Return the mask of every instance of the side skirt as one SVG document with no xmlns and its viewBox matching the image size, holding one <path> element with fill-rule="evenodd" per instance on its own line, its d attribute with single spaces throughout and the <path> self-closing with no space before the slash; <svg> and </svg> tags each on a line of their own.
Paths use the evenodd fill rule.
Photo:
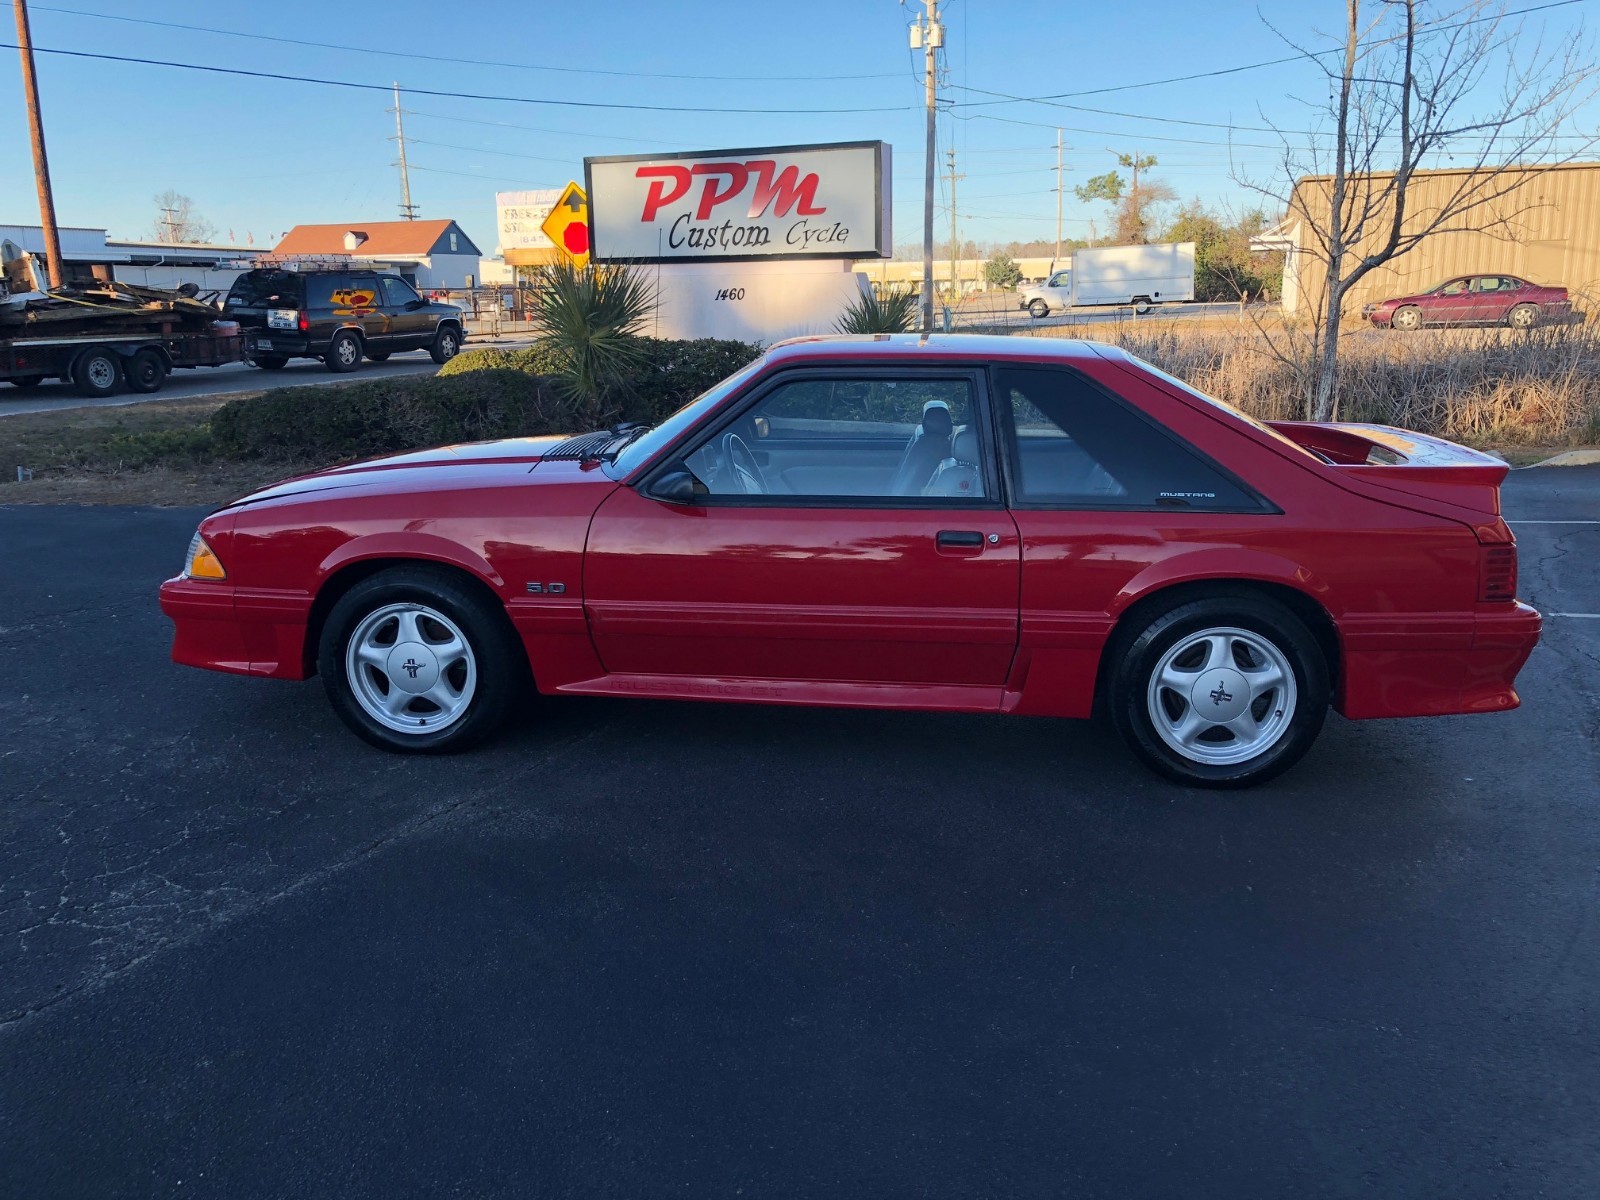
<svg viewBox="0 0 1600 1200">
<path fill-rule="evenodd" d="M 932 710 L 963 712 L 1000 712 L 1005 693 L 1001 687 L 748 679 L 646 674 L 611 674 L 559 686 L 553 690 L 558 694 L 644 697 L 650 698 L 885 709 Z"/>
</svg>

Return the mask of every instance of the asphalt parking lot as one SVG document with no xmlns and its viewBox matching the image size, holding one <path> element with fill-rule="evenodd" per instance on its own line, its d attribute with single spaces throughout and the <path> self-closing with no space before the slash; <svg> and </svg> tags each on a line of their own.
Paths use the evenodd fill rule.
<svg viewBox="0 0 1600 1200">
<path fill-rule="evenodd" d="M 0 507 L 0 1028 L 0 1197 L 791 1196 L 1575 1197 L 1593 1195 L 1600 1144 L 1600 466 L 1514 472 L 1504 502 L 1521 541 L 1522 593 L 1553 617 L 1522 678 L 1523 708 L 1495 716 L 1330 725 L 1307 760 L 1282 780 L 1242 795 L 1182 791 L 1145 774 L 1096 725 L 997 718 L 572 700 L 534 706 L 507 738 L 467 758 L 408 760 L 369 750 L 334 721 L 318 685 L 240 680 L 172 667 L 154 586 L 178 566 L 195 510 Z"/>
</svg>

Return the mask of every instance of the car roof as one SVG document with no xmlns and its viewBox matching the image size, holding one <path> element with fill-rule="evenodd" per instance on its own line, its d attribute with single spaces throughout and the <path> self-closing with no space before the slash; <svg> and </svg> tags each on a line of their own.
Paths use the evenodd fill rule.
<svg viewBox="0 0 1600 1200">
<path fill-rule="evenodd" d="M 880 334 L 872 335 L 816 335 L 780 341 L 768 349 L 765 357 L 770 364 L 795 364 L 816 360 L 888 361 L 997 360 L 1062 363 L 1091 361 L 1107 357 L 1126 357 L 1121 348 L 1081 339 L 1021 337 L 974 334 Z"/>
</svg>

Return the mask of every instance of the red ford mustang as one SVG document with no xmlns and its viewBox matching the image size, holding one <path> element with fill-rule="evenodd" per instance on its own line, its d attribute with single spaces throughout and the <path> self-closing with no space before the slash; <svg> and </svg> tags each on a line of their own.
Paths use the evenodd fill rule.
<svg viewBox="0 0 1600 1200">
<path fill-rule="evenodd" d="M 1098 702 L 1137 756 L 1168 778 L 1211 787 L 1255 783 L 1291 766 L 1314 741 L 1330 704 L 1351 719 L 1498 711 L 1518 705 L 1514 679 L 1539 637 L 1541 616 L 1516 598 L 1516 544 L 1498 509 L 1504 463 L 1448 442 L 1376 426 L 1259 423 L 1116 349 L 1084 342 L 955 336 L 808 339 L 781 344 L 656 427 L 456 446 L 347 466 L 288 481 L 228 505 L 201 522 L 182 574 L 161 586 L 161 607 L 175 621 L 177 663 L 296 681 L 320 673 L 334 709 L 360 737 L 389 750 L 436 752 L 463 748 L 495 730 L 530 675 L 539 692 L 1087 717 Z"/>
</svg>

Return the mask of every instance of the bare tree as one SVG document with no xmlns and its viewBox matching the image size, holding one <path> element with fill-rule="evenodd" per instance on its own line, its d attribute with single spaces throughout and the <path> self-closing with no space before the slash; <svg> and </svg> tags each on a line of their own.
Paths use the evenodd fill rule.
<svg viewBox="0 0 1600 1200">
<path fill-rule="evenodd" d="M 215 226 L 194 211 L 194 203 L 191 197 L 169 189 L 153 197 L 158 210 L 152 231 L 153 240 L 168 243 L 205 243 L 215 238 Z"/>
<path fill-rule="evenodd" d="M 1346 0 L 1343 46 L 1333 66 L 1330 51 L 1315 52 L 1286 39 L 1326 76 L 1330 99 L 1315 106 L 1329 124 L 1307 131 L 1278 131 L 1284 142 L 1279 182 L 1269 185 L 1242 178 L 1238 181 L 1280 202 L 1291 218 L 1302 222 L 1326 276 L 1312 303 L 1313 325 L 1300 358 L 1311 417 L 1332 420 L 1336 411 L 1340 323 L 1347 294 L 1362 278 L 1439 233 L 1486 229 L 1514 239 L 1521 217 L 1538 203 L 1527 181 L 1538 171 L 1583 157 L 1597 142 L 1593 136 L 1572 138 L 1571 119 L 1595 91 L 1596 64 L 1581 36 L 1552 51 L 1508 19 L 1504 6 L 1476 0 L 1424 22 L 1418 18 L 1422 0 L 1379 0 L 1363 12 L 1363 0 Z M 1432 166 L 1460 171 L 1440 202 L 1420 211 L 1407 202 L 1415 175 Z"/>
</svg>

